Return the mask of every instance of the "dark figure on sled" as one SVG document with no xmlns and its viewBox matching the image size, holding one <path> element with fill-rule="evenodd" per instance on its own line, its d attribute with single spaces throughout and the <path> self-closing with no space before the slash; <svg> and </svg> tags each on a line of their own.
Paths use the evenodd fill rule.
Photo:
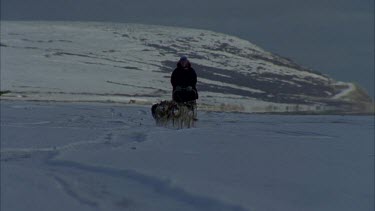
<svg viewBox="0 0 375 211">
<path fill-rule="evenodd" d="M 177 68 L 172 72 L 171 79 L 171 83 L 173 88 L 172 97 L 172 101 L 163 101 L 159 103 L 152 106 L 152 114 L 158 125 L 165 126 L 172 123 L 172 126 L 180 128 L 187 127 L 192 127 L 197 119 L 197 108 L 196 101 L 198 98 L 198 92 L 196 88 L 197 80 L 197 75 L 186 56 L 182 56 L 177 64 Z"/>
</svg>

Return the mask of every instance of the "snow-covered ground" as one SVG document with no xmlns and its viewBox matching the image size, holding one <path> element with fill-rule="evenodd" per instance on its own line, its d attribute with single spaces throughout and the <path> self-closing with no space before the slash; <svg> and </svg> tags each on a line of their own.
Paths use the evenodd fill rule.
<svg viewBox="0 0 375 211">
<path fill-rule="evenodd" d="M 346 86 L 348 87 L 341 92 L 334 96 L 333 95 L 333 99 L 339 99 L 343 97 L 347 96 L 352 92 L 354 92 L 356 88 L 354 84 L 350 83 L 348 83 L 338 82 L 337 85 L 341 85 Z"/>
<path fill-rule="evenodd" d="M 306 211 L 313 210 L 362 211 L 374 210 L 374 118 L 370 116 L 285 116 L 206 112 L 200 111 L 196 128 L 180 130 L 156 127 L 152 119 L 149 107 L 102 104 L 29 102 L 1 100 L 1 210 L 7 211 L 34 210 L 79 211 L 90 210 L 154 210 L 202 210 L 206 211 L 231 210 L 267 211 L 271 210 Z"/>
<path fill-rule="evenodd" d="M 208 112 L 214 110 L 257 112 L 309 111 L 316 109 L 316 102 L 300 105 L 298 99 L 315 99 L 316 93 L 325 93 L 327 99 L 339 100 L 357 90 L 349 83 L 337 82 L 323 75 L 305 69 L 288 60 L 269 53 L 249 42 L 228 35 L 202 30 L 129 24 L 54 22 L 1 22 L 1 91 L 10 90 L 10 93 L 1 96 L 1 210 L 11 211 L 70 210 L 135 210 L 139 211 L 192 210 L 217 211 L 224 210 L 255 211 L 282 210 L 294 211 L 307 210 L 370 210 L 374 208 L 374 116 L 287 116 Z M 200 97 L 198 104 L 198 121 L 195 128 L 180 130 L 156 127 L 150 113 L 150 104 L 171 98 L 170 74 L 180 54 L 187 54 L 198 68 Z M 135 102 L 138 106 L 124 105 Z M 292 96 L 283 98 L 283 93 Z"/>
</svg>

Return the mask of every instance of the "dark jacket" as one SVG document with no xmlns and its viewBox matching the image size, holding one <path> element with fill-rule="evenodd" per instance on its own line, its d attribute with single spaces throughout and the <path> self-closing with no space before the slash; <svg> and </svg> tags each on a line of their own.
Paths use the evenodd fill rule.
<svg viewBox="0 0 375 211">
<path fill-rule="evenodd" d="M 175 91 L 177 86 L 178 87 L 185 88 L 191 86 L 196 93 L 196 99 L 198 99 L 198 94 L 196 86 L 197 82 L 197 75 L 194 69 L 192 68 L 190 63 L 189 62 L 187 68 L 183 68 L 180 63 L 177 63 L 177 67 L 173 72 L 171 76 L 171 83 L 173 87 L 173 91 Z"/>
</svg>

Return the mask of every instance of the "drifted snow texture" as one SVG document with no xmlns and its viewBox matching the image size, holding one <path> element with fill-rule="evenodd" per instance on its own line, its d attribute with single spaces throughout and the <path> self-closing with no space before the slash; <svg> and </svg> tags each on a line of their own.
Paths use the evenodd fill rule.
<svg viewBox="0 0 375 211">
<path fill-rule="evenodd" d="M 109 105 L 20 102 L 1 101 L 1 210 L 13 211 L 20 210 L 202 210 L 296 210 L 370 210 L 374 205 L 373 175 L 374 157 L 374 121 L 372 117 L 340 116 L 280 116 L 200 112 L 196 128 L 180 130 L 156 127 L 148 107 L 128 107 Z"/>
</svg>

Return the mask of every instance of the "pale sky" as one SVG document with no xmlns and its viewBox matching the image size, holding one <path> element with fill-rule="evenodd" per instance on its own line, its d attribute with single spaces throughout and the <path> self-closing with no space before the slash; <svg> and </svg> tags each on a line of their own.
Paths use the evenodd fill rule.
<svg viewBox="0 0 375 211">
<path fill-rule="evenodd" d="M 1 20 L 59 20 L 127 22 L 166 25 L 206 29 L 238 36 L 251 42 L 267 50 L 292 59 L 297 63 L 326 74 L 338 80 L 356 82 L 366 89 L 371 96 L 375 96 L 374 85 L 374 0 L 231 0 L 110 0 L 1 0 Z"/>
</svg>

